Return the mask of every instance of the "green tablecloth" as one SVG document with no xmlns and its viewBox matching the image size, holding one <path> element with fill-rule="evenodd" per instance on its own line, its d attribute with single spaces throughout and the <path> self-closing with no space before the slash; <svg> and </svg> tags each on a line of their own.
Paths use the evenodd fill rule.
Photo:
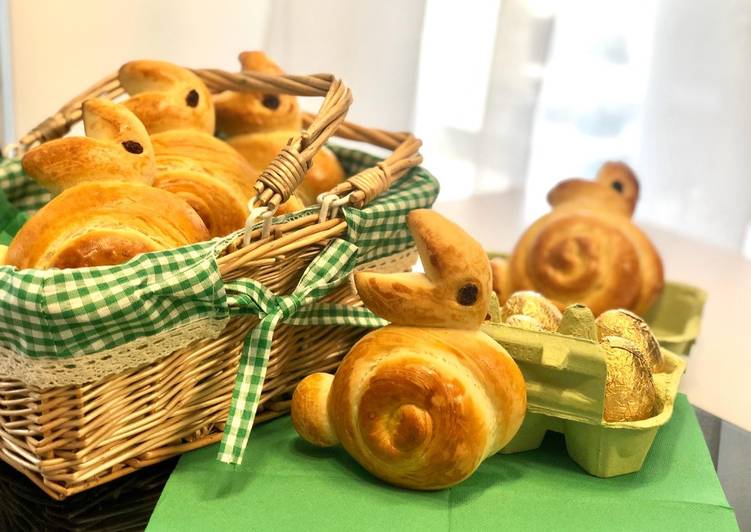
<svg viewBox="0 0 751 532">
<path fill-rule="evenodd" d="M 340 449 L 316 449 L 298 438 L 287 417 L 254 428 L 244 464 L 238 472 L 216 461 L 216 445 L 184 455 L 166 486 L 147 530 L 247 530 L 389 530 L 430 531 L 453 530 L 682 530 L 737 530 L 735 517 L 724 496 L 694 414 L 685 397 L 679 396 L 673 418 L 659 433 L 641 472 L 605 480 L 589 476 L 567 457 L 562 436 L 549 434 L 540 450 L 512 455 L 497 455 L 486 460 L 473 477 L 453 489 L 429 493 L 412 492 L 388 486 L 369 475 Z"/>
</svg>

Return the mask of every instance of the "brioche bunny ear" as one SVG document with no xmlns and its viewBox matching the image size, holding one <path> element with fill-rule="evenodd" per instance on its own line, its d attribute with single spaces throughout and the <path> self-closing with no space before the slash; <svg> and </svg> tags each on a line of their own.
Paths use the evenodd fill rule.
<svg viewBox="0 0 751 532">
<path fill-rule="evenodd" d="M 156 171 L 153 147 L 147 131 L 135 115 L 122 105 L 101 99 L 93 99 L 83 103 L 83 120 L 87 137 L 68 137 L 47 142 L 29 151 L 22 159 L 24 171 L 53 193 L 57 193 L 80 183 L 92 181 L 108 181 L 137 182 L 151 185 Z"/>
<path fill-rule="evenodd" d="M 381 274 L 369 272 L 356 272 L 355 283 L 359 294 L 365 305 L 378 315 L 394 324 L 472 329 L 479 328 L 488 311 L 492 286 L 489 260 L 481 245 L 457 225 L 432 210 L 421 209 L 413 211 L 408 215 L 408 223 L 426 273 Z"/>
<path fill-rule="evenodd" d="M 284 73 L 282 69 L 262 51 L 244 51 L 239 54 L 238 58 L 243 71 L 250 71 L 271 74 L 280 75 Z"/>
<path fill-rule="evenodd" d="M 215 125 L 214 109 L 210 93 L 201 79 L 188 70 L 166 62 L 146 60 L 128 62 L 120 68 L 118 75 L 120 83 L 131 97 L 124 104 L 141 119 L 150 134 L 176 129 L 194 129 L 213 134 Z"/>
</svg>

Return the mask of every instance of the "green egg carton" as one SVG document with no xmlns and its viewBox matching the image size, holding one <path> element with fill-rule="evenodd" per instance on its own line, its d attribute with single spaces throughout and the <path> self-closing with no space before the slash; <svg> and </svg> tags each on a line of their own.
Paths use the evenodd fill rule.
<svg viewBox="0 0 751 532">
<path fill-rule="evenodd" d="M 615 423 L 603 421 L 606 372 L 605 352 L 596 341 L 596 330 L 593 317 L 589 309 L 581 305 L 574 305 L 565 310 L 562 324 L 557 333 L 532 331 L 511 327 L 497 322 L 497 308 L 491 312 L 491 320 L 484 324 L 482 330 L 505 348 L 518 364 L 526 381 L 528 408 L 523 424 L 516 436 L 501 452 L 506 454 L 535 449 L 539 447 L 547 431 L 564 433 L 568 455 L 588 473 L 600 477 L 611 477 L 631 473 L 640 470 L 659 428 L 671 418 L 680 380 L 686 365 L 683 359 L 667 350 L 662 350 L 665 362 L 663 372 L 654 374 L 654 382 L 659 404 L 657 414 L 645 420 Z"/>
<path fill-rule="evenodd" d="M 697 287 L 683 283 L 666 281 L 664 288 L 657 300 L 644 317 L 652 330 L 661 347 L 679 355 L 688 355 L 699 334 L 702 314 L 707 295 L 705 291 Z M 508 254 L 489 251 L 488 256 L 492 258 L 508 258 Z"/>
</svg>

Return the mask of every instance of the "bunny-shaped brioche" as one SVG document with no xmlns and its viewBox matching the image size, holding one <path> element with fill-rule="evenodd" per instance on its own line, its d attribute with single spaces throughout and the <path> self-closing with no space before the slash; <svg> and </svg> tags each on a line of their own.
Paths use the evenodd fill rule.
<svg viewBox="0 0 751 532">
<path fill-rule="evenodd" d="M 214 109 L 210 94 L 204 83 L 192 72 L 168 63 L 153 61 L 133 61 L 123 66 L 119 73 L 120 83 L 132 97 L 125 103 L 144 123 L 151 136 L 156 159 L 157 168 L 154 186 L 175 193 L 187 201 L 198 213 L 213 236 L 222 236 L 243 227 L 248 214 L 247 202 L 254 196 L 253 186 L 259 174 L 239 153 L 222 141 L 213 137 L 214 121 Z"/>
<path fill-rule="evenodd" d="M 227 138 L 227 142 L 241 153 L 254 167 L 265 168 L 286 144 L 289 139 L 299 133 L 303 124 L 296 96 L 227 91 L 218 95 L 215 100 L 218 133 Z M 345 174 L 335 155 L 324 146 L 313 158 L 311 167 L 295 194 L 305 206 L 315 204 L 318 195 L 331 189 L 345 179 Z M 278 75 L 284 72 L 262 52 L 242 52 L 239 58 L 243 70 Z"/>
<path fill-rule="evenodd" d="M 92 99 L 83 103 L 82 114 L 86 137 L 71 137 L 53 140 L 29 152 L 23 157 L 22 164 L 25 172 L 50 191 L 56 193 L 82 182 L 108 180 L 143 183 L 149 185 L 153 183 L 156 170 L 153 147 L 146 129 L 136 116 L 126 108 L 101 99 Z"/>
<path fill-rule="evenodd" d="M 491 275 L 485 251 L 478 245 L 472 245 L 460 238 L 451 238 L 455 235 L 466 235 L 462 229 L 436 212 L 428 210 L 408 217 L 408 225 L 415 241 L 425 273 L 382 274 L 370 272 L 360 272 L 354 277 L 358 293 L 372 311 L 394 324 L 401 325 L 432 326 L 468 329 L 476 329 L 486 316 L 490 300 Z"/>
<path fill-rule="evenodd" d="M 153 179 L 155 166 L 152 145 L 142 125 L 132 113 L 121 105 L 104 100 L 89 100 L 82 105 L 85 130 L 96 138 L 69 137 L 49 142 L 33 149 L 24 156 L 23 167 L 28 174 L 52 190 L 62 192 L 41 209 L 22 227 L 8 247 L 5 263 L 21 268 L 68 268 L 117 264 L 126 261 L 139 253 L 177 247 L 207 239 L 209 234 L 200 218 L 188 204 L 171 193 L 149 186 Z"/>
<path fill-rule="evenodd" d="M 176 129 L 190 129 L 213 134 L 215 127 L 214 109 L 210 93 L 204 83 L 193 73 L 188 70 L 163 61 L 140 60 L 127 63 L 120 68 L 118 76 L 121 85 L 131 97 L 123 104 L 138 116 L 151 135 Z"/>
<path fill-rule="evenodd" d="M 408 220 L 427 274 L 377 276 L 358 272 L 355 277 L 362 299 L 369 308 L 401 325 L 390 325 L 368 334 L 351 349 L 334 376 L 319 373 L 306 377 L 295 390 L 291 404 L 292 421 L 301 437 L 318 446 L 330 446 L 339 443 L 368 471 L 389 483 L 415 489 L 430 490 L 453 486 L 471 475 L 485 458 L 499 451 L 511 440 L 521 426 L 526 410 L 526 390 L 521 372 L 505 350 L 478 329 L 487 312 L 491 288 L 489 263 L 479 244 L 457 226 L 429 209 L 410 212 Z M 468 269 L 463 273 L 449 265 L 452 261 Z"/>
<path fill-rule="evenodd" d="M 638 197 L 638 183 L 632 171 L 624 163 L 606 163 L 600 171 L 596 181 L 574 179 L 564 180 L 550 191 L 547 198 L 553 210 L 533 223 L 521 237 L 505 266 L 500 259 L 494 265 L 494 284 L 502 301 L 517 290 L 533 290 L 546 296 L 562 308 L 574 303 L 586 304 L 596 316 L 611 308 L 623 308 L 642 314 L 648 310 L 662 289 L 664 281 L 661 259 L 649 239 L 630 219 Z"/>
</svg>

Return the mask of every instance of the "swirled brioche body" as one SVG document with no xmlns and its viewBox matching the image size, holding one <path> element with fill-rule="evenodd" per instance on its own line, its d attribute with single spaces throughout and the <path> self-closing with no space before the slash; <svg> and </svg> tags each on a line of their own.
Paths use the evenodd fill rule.
<svg viewBox="0 0 751 532">
<path fill-rule="evenodd" d="M 21 268 L 70 268 L 111 265 L 125 262 L 139 253 L 174 248 L 207 239 L 209 234 L 200 218 L 188 204 L 169 192 L 137 183 L 110 182 L 83 182 L 64 191 L 41 209 L 26 223 L 14 238 L 7 252 L 6 263 Z"/>
<path fill-rule="evenodd" d="M 254 195 L 253 185 L 259 173 L 233 149 L 224 142 L 208 134 L 191 130 L 174 130 L 152 135 L 158 171 L 153 185 L 181 196 L 198 212 L 212 236 L 222 236 L 243 227 L 248 214 L 248 202 Z"/>
<path fill-rule="evenodd" d="M 485 335 L 476 331 L 389 326 L 369 334 L 353 347 L 333 379 L 314 375 L 306 378 L 296 391 L 292 403 L 293 422 L 302 436 L 317 445 L 332 445 L 338 441 L 368 471 L 389 483 L 414 489 L 431 490 L 455 485 L 471 475 L 485 458 L 497 452 L 511 440 L 521 425 L 526 409 L 526 390 L 520 370 L 502 347 Z"/>
<path fill-rule="evenodd" d="M 611 308 L 625 308 L 641 314 L 648 310 L 663 287 L 663 269 L 659 256 L 649 240 L 628 218 L 604 210 L 588 209 L 577 204 L 560 206 L 538 220 L 527 230 L 518 242 L 509 261 L 509 271 L 513 290 L 533 290 L 543 294 L 563 307 L 575 303 L 584 303 L 597 315 Z"/>
</svg>

